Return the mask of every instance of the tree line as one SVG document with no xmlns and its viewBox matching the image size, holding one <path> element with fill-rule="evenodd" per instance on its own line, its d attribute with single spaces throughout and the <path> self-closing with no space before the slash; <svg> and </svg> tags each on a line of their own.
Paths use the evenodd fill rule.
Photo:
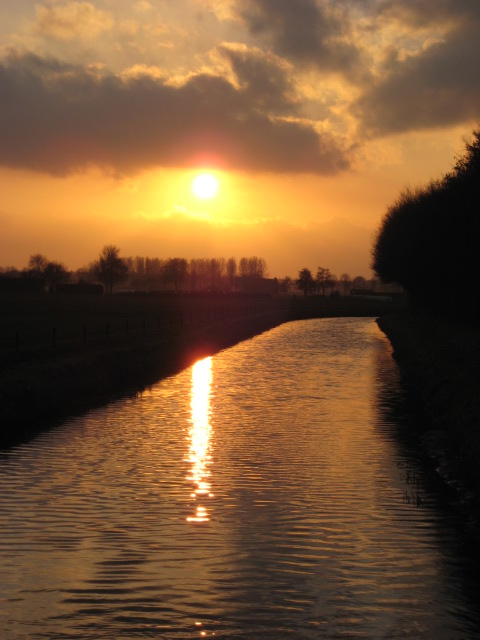
<svg viewBox="0 0 480 640">
<path fill-rule="evenodd" d="M 255 256 L 243 257 L 238 261 L 233 257 L 227 258 L 204 258 L 187 260 L 183 258 L 173 258 L 165 259 L 140 256 L 132 257 L 121 257 L 119 248 L 114 245 L 105 245 L 97 259 L 74 272 L 69 271 L 63 263 L 50 260 L 41 254 L 31 255 L 27 267 L 20 271 L 14 268 L 0 269 L 0 276 L 26 280 L 35 288 L 36 284 L 54 293 L 59 285 L 68 282 L 101 283 L 107 293 L 112 293 L 114 287 L 121 285 L 132 290 L 153 290 L 172 289 L 176 291 L 187 289 L 193 291 L 227 291 L 242 290 L 254 288 L 255 283 L 267 276 L 267 264 L 263 258 Z"/>
<path fill-rule="evenodd" d="M 29 285 L 26 289 L 39 291 L 45 289 L 54 294 L 60 285 L 71 282 L 88 284 L 101 283 L 105 292 L 111 294 L 116 286 L 135 291 L 150 291 L 170 289 L 176 291 L 226 291 L 265 292 L 261 285 L 267 275 L 267 264 L 263 258 L 255 256 L 243 257 L 238 261 L 234 258 L 205 258 L 195 259 L 173 258 L 165 259 L 140 256 L 132 257 L 121 257 L 119 248 L 114 245 L 105 245 L 96 260 L 72 273 L 63 263 L 48 260 L 43 254 L 31 255 L 27 267 L 20 271 L 13 268 L 0 269 L 0 278 L 21 279 Z M 347 295 L 352 289 L 363 290 L 376 290 L 378 282 L 375 278 L 367 281 L 363 276 L 350 277 L 346 272 L 338 279 L 327 267 L 318 267 L 315 279 L 308 268 L 303 268 L 295 280 L 287 276 L 279 281 L 273 279 L 276 286 L 270 293 L 288 293 L 297 288 L 306 297 L 316 292 L 326 295 L 333 293 Z"/>
<path fill-rule="evenodd" d="M 414 307 L 445 315 L 455 314 L 478 318 L 480 309 L 479 284 L 480 253 L 479 249 L 480 231 L 479 201 L 480 197 L 480 130 L 473 130 L 473 141 L 466 144 L 464 154 L 458 158 L 452 171 L 439 180 L 435 180 L 420 188 L 404 190 L 388 209 L 379 227 L 372 251 L 372 268 L 384 283 L 398 283 L 405 289 Z"/>
<path fill-rule="evenodd" d="M 305 267 L 299 271 L 295 284 L 298 289 L 303 292 L 305 298 L 314 293 L 319 293 L 324 296 L 332 293 L 347 295 L 352 291 L 363 292 L 375 292 L 378 288 L 378 280 L 374 278 L 369 280 L 362 276 L 356 276 L 352 279 L 348 273 L 343 273 L 339 278 L 331 272 L 329 268 L 319 266 L 315 277 L 313 277 L 311 270 Z M 389 291 L 396 291 L 396 287 L 391 287 Z"/>
</svg>

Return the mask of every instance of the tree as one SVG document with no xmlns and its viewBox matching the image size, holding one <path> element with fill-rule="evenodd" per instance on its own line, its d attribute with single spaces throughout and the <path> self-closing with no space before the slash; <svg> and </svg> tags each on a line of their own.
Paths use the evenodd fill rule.
<svg viewBox="0 0 480 640">
<path fill-rule="evenodd" d="M 221 289 L 221 283 L 223 275 L 225 271 L 225 262 L 224 258 L 211 258 L 210 261 L 210 283 L 209 288 L 214 291 Z"/>
<path fill-rule="evenodd" d="M 48 259 L 42 254 L 38 253 L 30 256 L 28 264 L 28 274 L 33 277 L 38 278 L 43 278 L 45 274 L 45 270 L 48 264 Z"/>
<path fill-rule="evenodd" d="M 286 275 L 284 279 L 280 281 L 279 287 L 279 291 L 282 293 L 289 293 L 292 283 L 291 277 Z"/>
<path fill-rule="evenodd" d="M 128 267 L 125 261 L 119 255 L 120 249 L 113 245 L 105 245 L 103 248 L 98 260 L 94 263 L 93 268 L 95 275 L 105 287 L 107 293 L 111 294 L 113 290 L 114 285 L 125 280 L 128 276 Z"/>
<path fill-rule="evenodd" d="M 315 286 L 315 282 L 312 275 L 311 271 L 307 268 L 302 268 L 304 269 L 300 270 L 296 282 L 297 287 L 304 292 L 304 296 L 305 298 L 314 290 Z"/>
<path fill-rule="evenodd" d="M 333 288 L 335 281 L 335 277 L 333 276 L 328 268 L 318 267 L 316 278 L 315 280 L 317 289 L 321 290 L 324 297 L 327 290 Z"/>
<path fill-rule="evenodd" d="M 352 284 L 350 276 L 348 273 L 343 273 L 340 277 L 340 282 L 341 282 L 344 294 L 345 296 L 349 292 Z"/>
<path fill-rule="evenodd" d="M 235 278 L 237 274 L 237 264 L 235 259 L 236 258 L 232 257 L 227 260 L 226 265 L 226 274 L 230 290 L 233 291 L 235 286 Z"/>
<path fill-rule="evenodd" d="M 249 269 L 248 260 L 246 257 L 242 257 L 239 262 L 239 268 L 238 266 L 240 278 L 241 277 L 245 277 L 249 275 Z"/>
<path fill-rule="evenodd" d="M 267 266 L 265 260 L 256 256 L 253 256 L 248 258 L 244 257 L 241 258 L 239 264 L 239 273 L 241 277 L 261 278 L 265 277 L 267 270 Z"/>
<path fill-rule="evenodd" d="M 267 265 L 265 260 L 260 257 L 254 256 L 249 259 L 250 269 L 251 275 L 255 277 L 264 278 L 267 273 Z"/>
<path fill-rule="evenodd" d="M 61 263 L 53 261 L 47 263 L 44 271 L 44 275 L 47 286 L 50 293 L 55 293 L 58 284 L 67 281 L 69 278 L 69 274 L 66 267 Z"/>
<path fill-rule="evenodd" d="M 188 270 L 188 263 L 186 259 L 180 258 L 171 258 L 165 263 L 163 270 L 163 278 L 165 282 L 173 284 L 176 292 L 179 291 L 186 277 Z"/>
<path fill-rule="evenodd" d="M 477 212 L 480 199 L 480 131 L 476 129 L 473 133 L 473 141 L 466 144 L 464 155 L 457 159 L 454 169 L 441 180 L 436 180 L 414 190 L 404 190 L 393 204 L 388 209 L 380 225 L 373 245 L 371 267 L 384 283 L 394 283 L 403 287 L 412 306 L 444 315 L 468 316 L 480 319 L 480 288 L 471 275 L 480 272 L 480 253 L 478 249 L 478 239 L 480 235 L 480 217 Z M 445 304 L 445 295 L 455 293 L 455 304 Z"/>
<path fill-rule="evenodd" d="M 362 276 L 356 276 L 353 280 L 352 285 L 354 289 L 366 289 L 367 287 L 367 280 Z"/>
<path fill-rule="evenodd" d="M 472 180 L 478 181 L 478 177 L 480 173 L 480 129 L 473 131 L 473 140 L 471 143 L 467 142 L 465 144 L 465 151 L 464 155 L 458 158 L 456 164 L 452 173 L 446 176 L 446 182 L 462 182 Z"/>
</svg>

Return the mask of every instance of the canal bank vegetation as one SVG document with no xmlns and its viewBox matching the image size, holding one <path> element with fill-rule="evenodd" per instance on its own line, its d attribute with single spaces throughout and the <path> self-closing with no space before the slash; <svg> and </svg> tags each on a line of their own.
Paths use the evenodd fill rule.
<svg viewBox="0 0 480 640">
<path fill-rule="evenodd" d="M 407 311 L 401 313 L 382 316 L 377 321 L 380 328 L 389 338 L 405 384 L 412 396 L 418 400 L 424 409 L 426 419 L 422 430 L 417 435 L 426 451 L 435 461 L 439 472 L 449 485 L 457 490 L 459 500 L 465 504 L 480 533 L 480 396 L 478 392 L 480 373 L 480 338 L 477 328 L 469 324 L 461 325 L 450 318 L 417 312 Z"/>
<path fill-rule="evenodd" d="M 407 293 L 413 308 L 464 321 L 479 323 L 480 317 L 480 252 L 479 248 L 480 236 L 480 130 L 473 132 L 473 142 L 467 143 L 464 155 L 458 159 L 453 170 L 440 180 L 434 181 L 421 188 L 405 190 L 388 210 L 379 228 L 373 248 L 372 267 L 383 282 L 400 284 Z"/>
<path fill-rule="evenodd" d="M 479 249 L 480 231 L 480 131 L 473 131 L 473 141 L 466 144 L 465 152 L 457 161 L 452 171 L 443 178 L 418 189 L 405 191 L 388 210 L 379 228 L 372 252 L 372 267 L 382 281 L 402 285 L 410 302 L 408 312 L 379 319 L 379 325 L 389 338 L 404 378 L 409 386 L 422 400 L 433 429 L 424 434 L 427 442 L 445 462 L 448 478 L 454 478 L 471 491 L 478 506 L 480 498 L 480 397 L 478 393 L 480 378 L 480 338 L 478 332 L 480 317 L 480 253 Z"/>
</svg>

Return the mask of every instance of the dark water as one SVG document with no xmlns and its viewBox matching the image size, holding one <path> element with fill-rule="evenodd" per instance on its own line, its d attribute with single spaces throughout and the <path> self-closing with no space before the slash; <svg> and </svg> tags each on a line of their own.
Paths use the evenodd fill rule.
<svg viewBox="0 0 480 640">
<path fill-rule="evenodd" d="M 194 638 L 412 638 L 455 639 L 480 638 L 478 562 L 466 546 L 455 516 L 442 506 L 441 495 L 423 470 L 416 453 L 397 434 L 413 417 L 403 398 L 389 345 L 372 319 L 333 319 L 289 323 L 214 356 L 154 386 L 139 397 L 122 400 L 74 420 L 0 457 L 0 635 L 1 639 Z"/>
</svg>

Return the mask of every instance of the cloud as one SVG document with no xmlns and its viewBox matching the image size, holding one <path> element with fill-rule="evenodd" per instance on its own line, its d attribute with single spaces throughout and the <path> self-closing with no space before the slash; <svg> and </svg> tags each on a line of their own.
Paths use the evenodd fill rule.
<svg viewBox="0 0 480 640">
<path fill-rule="evenodd" d="M 361 130 L 370 135 L 384 135 L 409 131 L 450 126 L 469 122 L 480 117 L 480 40 L 478 36 L 480 25 L 480 5 L 475 5 L 470 14 L 466 12 L 466 2 L 453 5 L 443 1 L 442 21 L 449 27 L 441 40 L 426 42 L 426 46 L 415 54 L 401 58 L 392 55 L 383 70 L 378 81 L 365 91 L 363 95 L 352 107 L 353 113 L 359 117 Z M 405 15 L 416 24 L 425 13 L 427 3 L 409 2 L 401 15 Z M 451 13 L 447 13 L 447 5 L 451 5 Z M 431 20 L 436 19 L 432 11 Z"/>
<path fill-rule="evenodd" d="M 304 0 L 238 0 L 237 5 L 238 14 L 244 21 L 253 35 L 266 37 L 277 54 L 295 62 L 311 65 L 324 72 L 333 72 L 343 74 L 351 79 L 362 76 L 365 72 L 364 57 L 363 51 L 353 43 L 351 36 L 351 25 L 347 13 L 339 4 L 335 6 L 325 1 Z"/>
<path fill-rule="evenodd" d="M 36 5 L 35 9 L 37 21 L 36 26 L 37 30 L 45 36 L 61 40 L 69 40 L 75 38 L 93 38 L 103 31 L 111 29 L 113 25 L 113 18 L 109 13 L 95 8 L 91 3 L 74 1 L 58 5 L 52 4 Z"/>
<path fill-rule="evenodd" d="M 53 59 L 45 59 L 32 54 L 22 55 L 11 54 L 0 66 L 0 164 L 14 168 L 24 168 L 60 175 L 65 175 L 95 165 L 123 174 L 130 174 L 152 167 L 178 167 L 197 166 L 208 161 L 224 168 L 261 171 L 333 174 L 348 167 L 348 158 L 340 142 L 330 135 L 320 133 L 310 124 L 290 119 L 271 117 L 261 91 L 250 78 L 257 79 L 262 69 L 245 70 L 245 60 L 237 61 L 237 72 L 245 82 L 239 88 L 221 76 L 204 73 L 189 77 L 183 84 L 174 86 L 150 74 L 127 77 L 116 76 L 104 70 L 100 73 Z M 288 106 L 289 101 L 278 87 L 277 98 Z"/>
<path fill-rule="evenodd" d="M 419 29 L 423 29 L 428 26 L 435 25 L 450 24 L 464 21 L 468 21 L 474 16 L 479 17 L 480 13 L 480 7 L 477 0 L 437 0 L 434 2 L 427 2 L 424 0 L 403 0 L 401 3 L 396 0 L 377 0 L 371 5 L 374 6 L 377 14 L 397 21 Z"/>
<path fill-rule="evenodd" d="M 172 209 L 162 212 L 155 211 L 155 212 L 138 211 L 134 213 L 134 218 L 141 218 L 148 221 L 158 222 L 168 220 L 174 220 L 177 222 L 182 222 L 199 221 L 206 222 L 213 224 L 221 225 L 223 223 L 216 223 L 212 221 L 212 217 L 209 212 L 201 211 L 193 211 L 189 210 L 183 205 L 174 204 Z"/>
<path fill-rule="evenodd" d="M 138 12 L 144 13 L 153 10 L 153 7 L 151 3 L 147 0 L 138 0 L 134 5 L 134 10 Z"/>
<path fill-rule="evenodd" d="M 282 114 L 291 114 L 297 112 L 298 98 L 289 76 L 291 69 L 279 59 L 256 48 L 248 48 L 244 45 L 225 44 L 218 47 L 217 51 L 228 60 L 234 75 L 246 98 L 250 103 L 252 108 L 256 108 L 261 111 L 266 109 L 269 113 Z"/>
<path fill-rule="evenodd" d="M 236 7 L 236 0 L 191 0 L 196 7 L 201 10 L 210 12 L 215 15 L 218 20 L 237 20 Z"/>
</svg>

